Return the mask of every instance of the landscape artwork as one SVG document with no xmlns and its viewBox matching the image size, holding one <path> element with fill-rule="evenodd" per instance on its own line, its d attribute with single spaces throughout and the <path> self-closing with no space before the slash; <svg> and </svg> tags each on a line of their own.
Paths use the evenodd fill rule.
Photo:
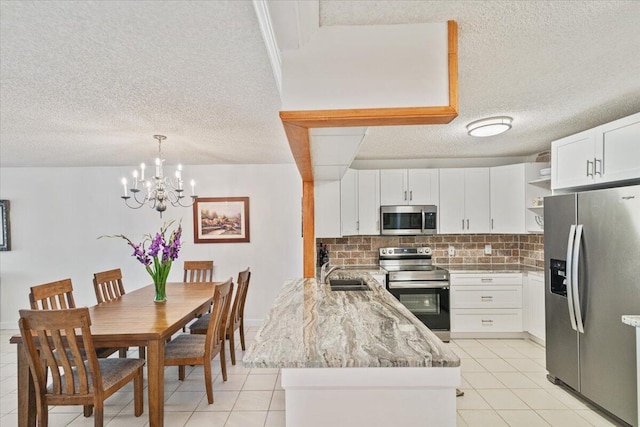
<svg viewBox="0 0 640 427">
<path fill-rule="evenodd" d="M 232 243 L 249 242 L 249 197 L 230 197 L 228 198 L 197 198 L 193 206 L 194 222 L 194 243 Z"/>
</svg>

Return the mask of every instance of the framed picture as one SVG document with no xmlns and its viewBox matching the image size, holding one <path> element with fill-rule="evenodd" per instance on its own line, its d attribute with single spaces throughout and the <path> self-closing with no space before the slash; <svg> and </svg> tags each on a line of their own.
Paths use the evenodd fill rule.
<svg viewBox="0 0 640 427">
<path fill-rule="evenodd" d="M 9 210 L 9 206 L 10 204 L 8 200 L 0 200 L 1 231 L 0 236 L 0 251 L 10 251 L 10 233 Z"/>
<path fill-rule="evenodd" d="M 193 206 L 194 224 L 194 243 L 237 243 L 250 241 L 249 224 L 249 197 L 230 197 L 228 198 L 197 198 Z"/>
</svg>

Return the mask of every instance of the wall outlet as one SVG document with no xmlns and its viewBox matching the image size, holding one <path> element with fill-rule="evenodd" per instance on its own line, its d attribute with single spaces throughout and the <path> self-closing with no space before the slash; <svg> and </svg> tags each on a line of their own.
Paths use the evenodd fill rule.
<svg viewBox="0 0 640 427">
<path fill-rule="evenodd" d="M 491 255 L 492 251 L 492 248 L 490 244 L 486 244 L 484 247 L 484 254 L 489 255 Z"/>
<path fill-rule="evenodd" d="M 451 256 L 455 256 L 455 250 L 454 246 L 449 246 L 448 251 L 448 255 Z"/>
</svg>

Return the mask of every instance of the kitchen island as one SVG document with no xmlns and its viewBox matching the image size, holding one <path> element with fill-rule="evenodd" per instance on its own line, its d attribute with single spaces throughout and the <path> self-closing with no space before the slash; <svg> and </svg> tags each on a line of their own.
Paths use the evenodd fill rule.
<svg viewBox="0 0 640 427">
<path fill-rule="evenodd" d="M 287 427 L 358 426 L 456 426 L 456 388 L 461 384 L 460 359 L 395 298 L 367 273 L 350 271 L 335 272 L 332 278 L 362 277 L 371 290 L 365 291 L 336 291 L 314 279 L 297 279 L 286 283 L 256 336 L 256 341 L 248 350 L 243 360 L 246 367 L 281 368 L 286 404 Z"/>
</svg>

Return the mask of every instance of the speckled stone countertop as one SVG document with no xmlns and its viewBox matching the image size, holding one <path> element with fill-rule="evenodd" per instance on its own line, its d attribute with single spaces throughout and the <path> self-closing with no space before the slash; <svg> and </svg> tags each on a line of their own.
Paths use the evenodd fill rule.
<svg viewBox="0 0 640 427">
<path fill-rule="evenodd" d="M 631 326 L 633 326 L 637 328 L 640 328 L 640 315 L 623 315 L 622 318 L 622 322 Z"/>
<path fill-rule="evenodd" d="M 539 272 L 543 272 L 543 269 L 531 266 L 520 264 L 438 264 L 437 266 L 446 269 L 452 274 L 459 273 L 516 273 Z"/>
<path fill-rule="evenodd" d="M 337 270 L 332 274 L 331 278 L 345 278 L 362 277 L 372 290 L 368 291 L 332 291 L 328 284 L 321 284 L 315 279 L 297 279 L 286 282 L 268 315 L 243 359 L 245 367 L 280 368 L 398 367 L 456 367 L 460 365 L 460 359 L 394 297 L 366 272 Z"/>
</svg>

